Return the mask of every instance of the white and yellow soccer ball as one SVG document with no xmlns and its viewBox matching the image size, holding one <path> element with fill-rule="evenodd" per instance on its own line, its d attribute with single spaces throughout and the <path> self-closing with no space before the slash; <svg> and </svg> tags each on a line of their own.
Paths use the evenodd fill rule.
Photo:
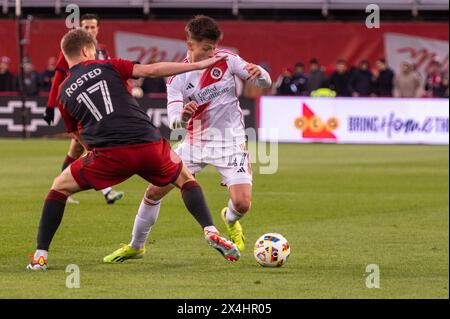
<svg viewBox="0 0 450 319">
<path fill-rule="evenodd" d="M 254 251 L 254 256 L 256 260 L 261 266 L 266 267 L 281 267 L 286 263 L 288 258 L 290 254 L 290 247 L 288 242 L 285 237 L 277 233 L 267 233 L 258 238 L 255 244 Z"/>
</svg>

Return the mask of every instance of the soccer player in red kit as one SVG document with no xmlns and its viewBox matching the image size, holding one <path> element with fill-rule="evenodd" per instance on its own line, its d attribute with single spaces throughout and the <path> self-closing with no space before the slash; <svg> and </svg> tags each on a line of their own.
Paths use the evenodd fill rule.
<svg viewBox="0 0 450 319">
<path fill-rule="evenodd" d="M 37 238 L 37 248 L 31 263 L 26 267 L 31 270 L 46 270 L 49 246 L 62 220 L 67 197 L 78 192 L 93 188 L 97 190 L 120 183 L 136 174 L 155 185 L 162 186 L 172 184 L 181 189 L 182 198 L 187 208 L 203 229 L 205 238 L 210 246 L 218 250 L 227 260 L 236 261 L 241 256 L 235 244 L 221 237 L 214 225 L 211 214 L 200 186 L 177 155 L 172 151 L 168 142 L 161 137 L 159 130 L 152 125 L 149 117 L 140 107 L 135 98 L 129 93 L 126 83 L 129 78 L 148 77 L 162 77 L 206 68 L 223 59 L 216 57 L 194 63 L 179 63 L 165 62 L 148 65 L 134 64 L 129 60 L 115 59 L 103 61 L 95 59 L 95 39 L 85 31 L 78 29 L 66 33 L 61 42 L 61 47 L 69 66 L 68 75 L 59 88 L 59 108 L 67 128 L 67 132 L 72 133 L 89 151 L 66 168 L 54 181 L 45 201 L 39 227 Z"/>
<path fill-rule="evenodd" d="M 55 76 L 52 83 L 47 106 L 44 116 L 44 120 L 50 125 L 54 120 L 54 110 L 57 104 L 57 98 L 59 86 L 60 86 L 67 74 L 68 68 L 69 70 L 68 64 L 62 52 L 61 51 L 58 57 Z M 99 31 L 99 17 L 95 14 L 84 14 L 81 18 L 81 27 L 96 39 Z M 84 153 L 84 148 L 76 139 L 72 139 L 69 149 L 62 166 L 62 171 Z M 113 204 L 122 198 L 124 194 L 123 192 L 113 190 L 110 186 L 101 190 L 108 204 Z M 105 45 L 96 42 L 96 60 L 104 60 L 111 59 Z M 79 202 L 69 197 L 68 199 L 68 203 L 73 203 L 78 204 Z"/>
</svg>

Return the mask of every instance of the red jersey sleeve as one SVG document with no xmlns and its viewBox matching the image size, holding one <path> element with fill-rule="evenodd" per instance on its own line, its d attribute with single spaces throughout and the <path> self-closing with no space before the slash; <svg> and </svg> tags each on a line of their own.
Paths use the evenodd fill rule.
<svg viewBox="0 0 450 319">
<path fill-rule="evenodd" d="M 64 80 L 69 69 L 68 64 L 62 52 L 60 52 L 57 62 L 55 76 L 54 76 L 49 95 L 47 106 L 51 107 L 55 108 L 54 107 L 58 105 L 58 101 L 57 100 L 59 91 L 59 87 Z"/>
<path fill-rule="evenodd" d="M 111 63 L 113 67 L 125 81 L 132 78 L 132 76 L 134 64 L 132 61 L 121 59 L 114 58 L 110 60 L 107 61 Z"/>
<path fill-rule="evenodd" d="M 59 102 L 58 105 L 59 110 L 64 121 L 66 127 L 66 131 L 69 133 L 78 131 L 78 122 L 72 115 L 64 106 L 64 105 Z"/>
</svg>

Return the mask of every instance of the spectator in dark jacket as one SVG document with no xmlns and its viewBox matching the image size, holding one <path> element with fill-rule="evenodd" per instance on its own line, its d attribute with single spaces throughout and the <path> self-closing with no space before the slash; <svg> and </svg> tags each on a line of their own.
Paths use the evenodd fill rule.
<svg viewBox="0 0 450 319">
<path fill-rule="evenodd" d="M 394 73 L 387 65 L 385 59 L 378 59 L 376 62 L 376 71 L 374 74 L 374 95 L 381 97 L 393 97 L 393 87 Z"/>
<path fill-rule="evenodd" d="M 9 57 L 3 56 L 1 57 L 0 58 L 0 91 L 16 91 L 17 89 L 16 81 L 16 77 L 9 71 L 10 61 Z"/>
<path fill-rule="evenodd" d="M 320 68 L 318 61 L 315 59 L 311 59 L 309 63 L 310 74 L 308 76 L 307 88 L 308 94 L 308 96 L 311 92 L 320 88 L 324 88 L 328 87 L 328 78 L 324 71 Z"/>
<path fill-rule="evenodd" d="M 345 60 L 339 59 L 336 63 L 336 67 L 330 78 L 330 83 L 329 88 L 335 91 L 337 96 L 346 97 L 351 96 L 350 87 L 350 75 L 347 69 L 347 64 Z"/>
<path fill-rule="evenodd" d="M 26 96 L 37 96 L 39 92 L 39 75 L 34 69 L 34 67 L 29 58 L 24 58 L 23 68 L 23 72 L 24 92 Z M 20 79 L 20 74 L 19 77 Z"/>
<path fill-rule="evenodd" d="M 297 89 L 297 94 L 302 96 L 307 95 L 307 91 L 308 91 L 307 85 L 308 79 L 305 73 L 305 67 L 303 63 L 299 62 L 300 63 L 296 63 L 294 67 L 295 67 L 293 78 L 294 84 L 296 85 Z"/>
<path fill-rule="evenodd" d="M 40 73 L 39 78 L 39 82 L 40 90 L 45 92 L 49 92 L 50 90 L 52 81 L 55 74 L 56 67 L 56 63 L 57 61 L 55 57 L 50 57 L 48 60 L 46 70 Z"/>
<path fill-rule="evenodd" d="M 352 96 L 357 97 L 367 97 L 372 93 L 373 89 L 373 85 L 372 81 L 373 75 L 369 68 L 369 64 L 367 60 L 363 60 L 359 63 L 359 67 L 355 69 L 350 79 L 350 89 Z"/>
<path fill-rule="evenodd" d="M 276 93 L 276 95 L 296 95 L 297 93 L 297 87 L 294 82 L 293 78 L 294 68 L 290 66 L 288 67 L 284 67 L 282 71 L 282 73 L 279 77 L 275 85 Z"/>
</svg>

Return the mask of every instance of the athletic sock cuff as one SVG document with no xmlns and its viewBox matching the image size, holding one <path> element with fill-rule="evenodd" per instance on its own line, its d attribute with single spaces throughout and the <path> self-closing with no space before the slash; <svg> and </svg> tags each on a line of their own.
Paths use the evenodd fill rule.
<svg viewBox="0 0 450 319">
<path fill-rule="evenodd" d="M 64 160 L 65 163 L 69 165 L 75 161 L 76 159 L 73 158 L 68 155 L 67 154 Z"/>
<path fill-rule="evenodd" d="M 186 191 L 190 189 L 197 188 L 201 188 L 199 184 L 194 180 L 195 181 L 189 181 L 183 184 L 181 190 L 182 194 L 185 190 Z"/>
<path fill-rule="evenodd" d="M 46 201 L 56 201 L 65 204 L 68 196 L 55 190 L 51 189 L 48 194 L 46 198 Z"/>
<path fill-rule="evenodd" d="M 162 200 L 160 199 L 161 200 L 156 200 L 156 201 L 145 196 L 144 195 L 143 200 L 144 204 L 148 206 L 155 206 L 161 203 Z"/>
<path fill-rule="evenodd" d="M 232 199 L 229 199 L 228 204 L 228 209 L 234 214 L 238 216 L 243 216 L 243 214 L 242 214 L 235 209 L 233 204 L 231 200 Z"/>
</svg>

